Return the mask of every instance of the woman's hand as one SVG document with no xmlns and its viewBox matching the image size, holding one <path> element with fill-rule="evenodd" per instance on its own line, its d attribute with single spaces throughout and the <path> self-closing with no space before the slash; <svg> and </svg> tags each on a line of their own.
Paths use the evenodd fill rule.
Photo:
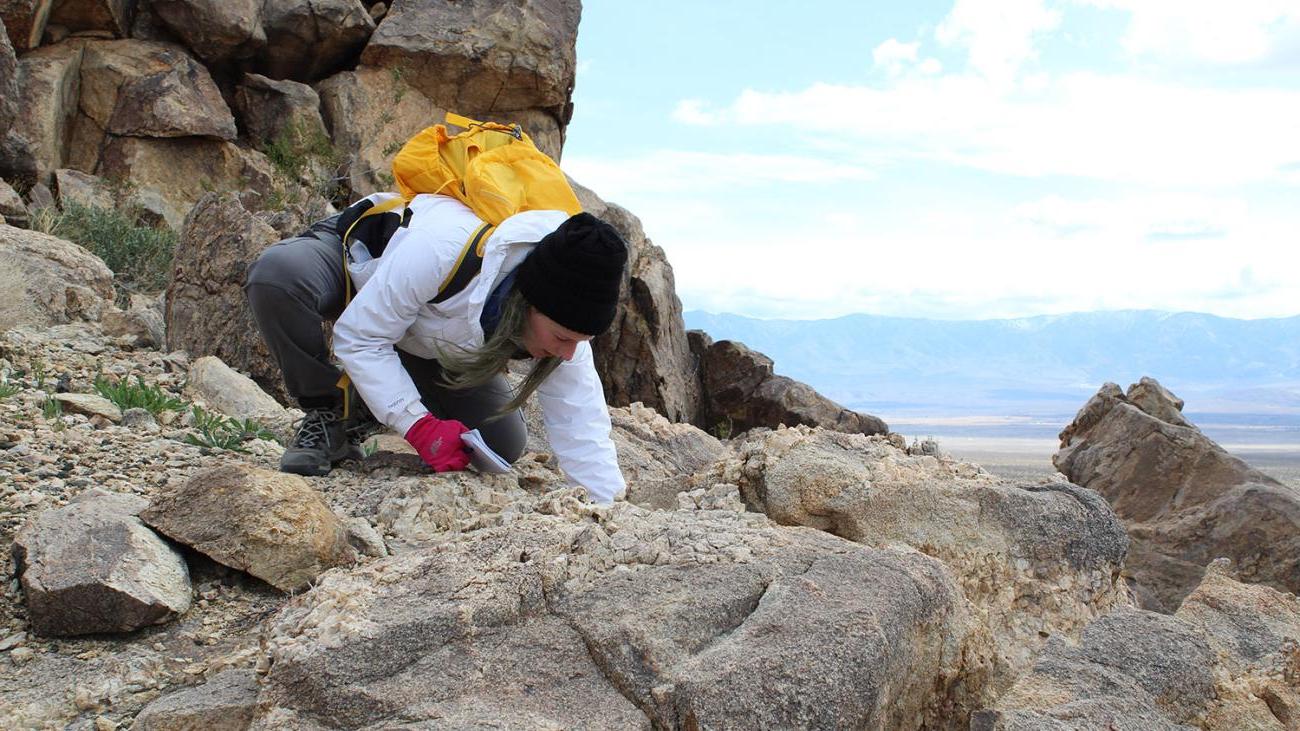
<svg viewBox="0 0 1300 731">
<path fill-rule="evenodd" d="M 439 420 L 430 413 L 422 417 L 408 430 L 405 437 L 426 464 L 437 472 L 458 471 L 465 469 L 471 460 L 460 435 L 470 430 L 462 423 L 455 420 Z"/>
</svg>

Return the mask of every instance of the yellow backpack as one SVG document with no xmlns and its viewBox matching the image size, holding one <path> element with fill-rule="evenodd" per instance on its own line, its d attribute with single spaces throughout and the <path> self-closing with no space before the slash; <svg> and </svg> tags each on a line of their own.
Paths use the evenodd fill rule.
<svg viewBox="0 0 1300 731">
<path fill-rule="evenodd" d="M 561 210 L 575 216 L 582 209 L 564 174 L 555 162 L 539 150 L 520 126 L 478 121 L 448 112 L 445 118 L 446 123 L 465 128 L 458 134 L 451 136 L 443 123 L 425 129 L 409 140 L 396 155 L 393 162 L 393 174 L 400 193 L 408 201 L 420 192 L 451 195 L 466 204 L 483 220 L 495 226 L 516 213 L 529 210 Z"/>
</svg>

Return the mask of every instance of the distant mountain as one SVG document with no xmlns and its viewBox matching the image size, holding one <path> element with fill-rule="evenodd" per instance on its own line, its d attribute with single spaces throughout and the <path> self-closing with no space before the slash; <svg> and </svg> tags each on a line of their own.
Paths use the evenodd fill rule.
<svg viewBox="0 0 1300 731">
<path fill-rule="evenodd" d="M 1188 402 L 1188 412 L 1247 412 L 1257 414 L 1300 414 L 1300 317 L 1241 321 L 1204 314 L 1149 311 L 1098 312 L 1004 320 L 948 321 L 855 315 L 826 320 L 760 320 L 736 315 L 686 311 L 686 326 L 707 331 L 715 340 L 736 339 L 774 358 L 777 371 L 807 383 L 847 406 L 883 415 L 966 414 L 1071 414 L 1106 380 L 1125 386 L 1146 374 L 1154 377 Z"/>
</svg>

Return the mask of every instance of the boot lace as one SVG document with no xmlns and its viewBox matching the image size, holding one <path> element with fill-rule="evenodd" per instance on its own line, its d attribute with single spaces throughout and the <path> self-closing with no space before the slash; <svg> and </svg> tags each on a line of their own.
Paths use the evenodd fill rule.
<svg viewBox="0 0 1300 731">
<path fill-rule="evenodd" d="M 293 446 L 299 448 L 306 448 L 330 447 L 329 426 L 340 419 L 337 414 L 329 410 L 314 410 L 306 412 L 293 439 Z"/>
</svg>

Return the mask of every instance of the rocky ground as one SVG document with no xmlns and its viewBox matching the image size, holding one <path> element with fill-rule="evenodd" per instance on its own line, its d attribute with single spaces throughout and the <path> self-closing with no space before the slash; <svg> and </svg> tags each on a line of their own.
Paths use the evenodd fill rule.
<svg viewBox="0 0 1300 731">
<path fill-rule="evenodd" d="M 1130 543 L 1125 529 L 1101 495 L 1058 478 L 1018 484 L 935 454 L 932 444 L 910 455 L 900 440 L 811 429 L 756 430 L 726 443 L 637 405 L 610 410 L 630 495 L 611 507 L 592 506 L 562 480 L 532 412 L 530 450 L 511 476 L 431 475 L 394 435 L 377 436 L 370 455 L 323 478 L 285 482 L 273 472 L 282 447 L 269 439 L 247 439 L 241 452 L 194 445 L 205 433 L 190 411 L 116 414 L 66 395 L 92 392 L 95 377 L 137 378 L 188 405 L 266 410 L 250 383 L 210 362 L 138 347 L 133 337 L 106 335 L 97 322 L 0 334 L 0 367 L 14 392 L 0 402 L 1 546 L 8 553 L 21 526 L 97 491 L 142 496 L 154 506 L 140 516 L 174 541 L 188 568 L 192 603 L 176 618 L 123 634 L 40 636 L 13 564 L 0 605 L 0 724 L 7 728 L 240 728 L 967 728 L 1235 728 L 1286 729 L 1300 720 L 1300 616 L 1294 596 L 1239 582 L 1225 564 L 1208 573 L 1176 615 L 1137 610 L 1121 569 Z M 333 531 L 353 546 L 317 548 L 337 566 L 297 589 L 264 562 Z M 325 510 L 310 532 L 295 515 L 276 517 L 280 541 L 269 553 L 257 546 L 264 509 L 250 497 L 293 493 Z M 267 420 L 283 434 L 289 412 Z M 65 400 L 62 415 L 47 410 L 51 398 Z M 195 536 L 217 524 L 223 535 Z"/>
</svg>

